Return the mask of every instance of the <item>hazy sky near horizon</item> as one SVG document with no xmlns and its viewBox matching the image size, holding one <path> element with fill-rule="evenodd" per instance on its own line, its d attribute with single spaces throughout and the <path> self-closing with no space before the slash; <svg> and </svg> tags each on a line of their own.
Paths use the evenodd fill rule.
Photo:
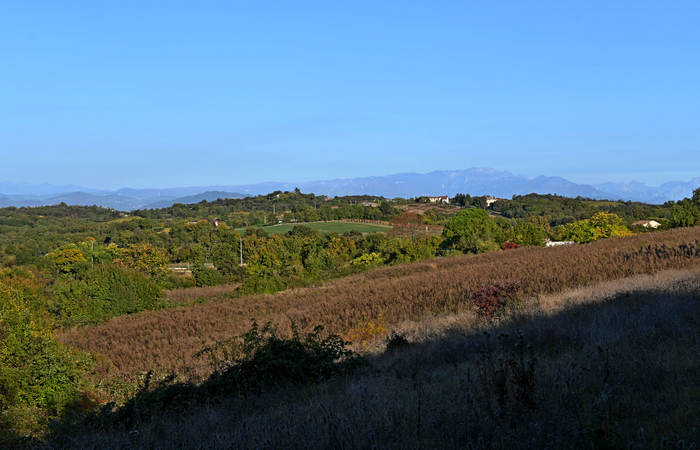
<svg viewBox="0 0 700 450">
<path fill-rule="evenodd" d="M 239 184 L 267 181 L 300 181 L 487 166 L 524 175 L 560 175 L 576 182 L 627 181 L 634 179 L 654 184 L 700 176 L 700 5 L 697 1 L 636 1 L 609 2 L 513 1 L 483 3 L 462 1 L 245 2 L 239 1 L 163 2 L 3 1 L 0 30 L 0 182 L 75 184 L 98 188 Z"/>
</svg>

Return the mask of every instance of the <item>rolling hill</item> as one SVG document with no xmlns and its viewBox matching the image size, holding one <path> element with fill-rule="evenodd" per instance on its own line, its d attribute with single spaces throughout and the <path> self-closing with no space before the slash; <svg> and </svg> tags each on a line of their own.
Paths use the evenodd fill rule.
<svg viewBox="0 0 700 450">
<path fill-rule="evenodd" d="M 470 168 L 462 170 L 446 170 L 427 173 L 404 173 L 379 176 L 299 182 L 266 182 L 242 185 L 228 185 L 198 186 L 158 189 L 146 189 L 124 188 L 112 191 L 90 189 L 73 186 L 61 186 L 0 183 L 0 206 L 35 206 L 57 204 L 63 202 L 70 205 L 95 205 L 122 210 L 162 208 L 177 203 L 197 203 L 203 200 L 212 201 L 221 198 L 239 198 L 249 195 L 266 194 L 277 190 L 291 191 L 299 187 L 303 192 L 332 196 L 359 195 L 367 194 L 388 197 L 412 197 L 424 195 L 454 195 L 458 193 L 467 193 L 474 196 L 491 195 L 504 198 L 531 193 L 556 194 L 571 197 L 581 196 L 594 199 L 627 200 L 659 204 L 671 200 L 678 200 L 691 195 L 693 190 L 700 185 L 700 176 L 687 181 L 668 182 L 656 187 L 639 182 L 619 183 L 611 182 L 593 185 L 575 183 L 559 176 L 540 176 L 531 178 L 489 168 Z"/>
</svg>

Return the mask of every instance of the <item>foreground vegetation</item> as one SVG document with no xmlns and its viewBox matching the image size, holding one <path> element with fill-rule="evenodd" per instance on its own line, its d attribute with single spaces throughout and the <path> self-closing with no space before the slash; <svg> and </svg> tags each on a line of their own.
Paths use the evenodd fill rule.
<svg viewBox="0 0 700 450">
<path fill-rule="evenodd" d="M 700 271 L 663 272 L 653 276 L 639 276 L 577 292 L 541 297 L 515 307 L 497 321 L 485 321 L 476 314 L 443 317 L 441 321 L 452 325 L 407 340 L 393 335 L 387 342 L 386 352 L 367 360 L 368 367 L 308 386 L 296 383 L 270 388 L 253 396 L 213 390 L 210 385 L 222 375 L 216 375 L 199 387 L 186 383 L 144 387 L 124 408 L 108 409 L 77 422 L 68 421 L 53 429 L 52 445 L 109 448 L 157 447 L 258 448 L 458 448 L 693 448 L 700 438 L 697 426 L 700 415 L 697 382 L 700 371 L 698 329 L 700 325 Z M 273 356 L 268 347 L 257 347 L 261 355 Z M 297 365 L 291 360 L 285 367 L 292 369 Z M 257 367 L 269 367 L 273 358 Z"/>
<path fill-rule="evenodd" d="M 354 349 L 365 352 L 399 323 L 452 314 L 475 314 L 484 322 L 497 322 L 534 296 L 632 275 L 696 267 L 700 252 L 698 228 L 693 226 L 700 218 L 700 190 L 691 199 L 659 207 L 668 217 L 661 228 L 677 227 L 661 233 L 630 225 L 629 219 L 602 209 L 587 217 L 554 225 L 550 216 L 504 218 L 508 213 L 482 208 L 481 199 L 471 199 L 468 207 L 408 207 L 402 201 L 358 204 L 358 199 L 325 199 L 297 192 L 245 200 L 246 204 L 201 203 L 195 208 L 176 206 L 173 210 L 128 215 L 98 208 L 46 207 L 31 209 L 6 208 L 0 214 L 0 439 L 15 439 L 17 434 L 42 435 L 53 422 L 70 423 L 106 402 L 128 403 L 146 392 L 138 387 L 147 372 L 150 380 L 181 380 L 198 393 L 222 367 L 212 366 L 201 351 L 245 333 L 253 317 L 276 328 L 282 337 L 298 329 L 290 345 L 284 338 L 259 341 L 282 343 L 274 348 L 297 349 L 309 343 L 311 355 L 331 344 L 341 353 L 323 353 L 343 359 L 352 356 L 343 350 L 350 340 Z M 322 233 L 307 226 L 295 226 L 282 235 L 251 227 L 240 233 L 220 220 L 190 217 L 186 214 L 229 212 L 227 217 L 250 216 L 281 198 L 299 202 L 292 214 L 309 217 L 309 202 L 330 202 L 319 208 L 337 218 L 345 214 L 392 219 L 392 233 Z M 571 240 L 585 245 L 544 249 L 545 240 Z M 246 362 L 237 357 L 222 359 L 230 368 Z M 313 335 L 316 326 L 321 324 L 330 335 Z M 190 272 L 181 276 L 169 269 L 174 265 Z M 237 211 L 248 204 L 252 211 Z M 559 200 L 545 199 L 551 205 Z"/>
<path fill-rule="evenodd" d="M 172 371 L 195 380 L 207 376 L 211 369 L 206 362 L 192 356 L 204 346 L 244 333 L 252 316 L 263 322 L 269 321 L 287 333 L 293 321 L 305 332 L 322 323 L 330 332 L 353 335 L 355 341 L 387 333 L 387 324 L 473 309 L 473 299 L 483 288 L 513 286 L 514 290 L 509 295 L 521 298 L 560 291 L 593 283 L 662 270 L 696 267 L 700 262 L 700 227 L 616 239 L 602 240 L 588 245 L 551 248 L 529 248 L 440 259 L 379 269 L 329 282 L 317 287 L 301 288 L 273 294 L 207 302 L 184 308 L 171 309 L 115 318 L 101 325 L 64 330 L 59 336 L 62 342 L 106 357 L 104 371 L 128 378 L 152 369 L 162 373 Z"/>
<path fill-rule="evenodd" d="M 17 302 L 42 298 L 16 269 L 4 281 L 6 299 L 15 299 L 14 308 L 4 309 L 3 379 L 21 381 L 4 392 L 6 430 L 42 430 L 54 423 L 57 442 L 74 435 L 76 426 L 90 436 L 90 427 L 97 424 L 101 431 L 120 433 L 122 410 L 107 406 L 92 425 L 86 425 L 83 418 L 105 401 L 116 400 L 146 410 L 157 408 L 145 417 L 159 417 L 158 407 L 175 408 L 177 412 L 189 410 L 201 402 L 200 386 L 212 386 L 210 379 L 222 366 L 212 366 L 208 358 L 194 357 L 195 353 L 244 333 L 252 316 L 276 324 L 282 336 L 290 332 L 292 322 L 297 323 L 300 333 L 311 333 L 316 324 L 323 323 L 328 331 L 353 338 L 357 349 L 369 348 L 378 339 L 386 338 L 391 328 L 403 322 L 456 313 L 471 315 L 480 324 L 497 324 L 518 311 L 527 311 L 534 296 L 635 274 L 653 273 L 666 269 L 696 268 L 700 257 L 700 228 L 690 228 L 623 238 L 603 240 L 579 247 L 531 248 L 449 258 L 379 269 L 328 283 L 318 287 L 298 289 L 272 295 L 206 302 L 187 308 L 165 310 L 115 318 L 104 324 L 64 330 L 59 345 L 49 335 L 31 331 L 36 316 L 16 314 L 27 309 L 17 308 Z M 235 402 L 238 395 L 250 396 L 250 392 L 230 389 L 212 393 L 211 402 Z M 137 386 L 147 371 L 157 380 L 163 379 L 165 383 L 153 397 L 144 395 L 159 383 L 154 382 L 139 390 Z M 170 384 L 174 380 L 184 380 L 188 388 Z M 264 404 L 268 389 L 264 389 L 258 400 Z M 145 421 L 143 426 L 161 427 L 155 422 Z M 405 342 L 393 338 L 399 349 Z M 274 364 L 276 373 L 287 371 Z M 48 357 L 52 362 L 50 366 L 42 364 Z M 93 374 L 88 377 L 80 376 L 87 370 Z M 143 403 L 136 398 L 154 400 Z M 688 317 L 698 317 L 690 310 Z"/>
</svg>

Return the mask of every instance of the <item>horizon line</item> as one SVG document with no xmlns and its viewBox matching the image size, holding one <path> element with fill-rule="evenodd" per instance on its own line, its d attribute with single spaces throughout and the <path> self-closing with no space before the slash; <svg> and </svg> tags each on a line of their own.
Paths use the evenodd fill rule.
<svg viewBox="0 0 700 450">
<path fill-rule="evenodd" d="M 579 185 L 597 186 L 609 183 L 622 184 L 638 183 L 651 188 L 657 188 L 668 183 L 692 181 L 700 177 L 691 177 L 687 179 L 676 178 L 667 180 L 658 184 L 648 184 L 637 179 L 617 180 L 610 180 L 598 182 L 580 182 L 568 177 L 560 175 L 549 175 L 541 174 L 534 176 L 519 174 L 509 170 L 496 169 L 492 167 L 470 167 L 459 169 L 438 169 L 425 172 L 396 172 L 379 175 L 368 175 L 328 178 L 320 178 L 305 180 L 284 181 L 280 180 L 269 180 L 235 184 L 222 183 L 157 186 L 138 187 L 134 185 L 122 185 L 118 187 L 97 187 L 84 185 L 56 183 L 42 181 L 38 182 L 16 181 L 2 180 L 0 185 L 4 184 L 30 187 L 35 186 L 43 186 L 57 188 L 76 188 L 96 191 L 115 192 L 126 189 L 143 190 L 163 190 L 172 189 L 240 187 L 270 184 L 286 184 L 343 181 L 370 178 L 378 178 L 402 175 L 428 175 L 439 172 L 457 172 L 473 170 L 488 170 L 503 174 L 507 174 L 532 180 L 539 178 L 560 178 Z M 80 190 L 68 190 L 61 193 L 67 193 L 84 192 Z M 31 194 L 5 194 L 9 195 L 33 195 Z"/>
</svg>

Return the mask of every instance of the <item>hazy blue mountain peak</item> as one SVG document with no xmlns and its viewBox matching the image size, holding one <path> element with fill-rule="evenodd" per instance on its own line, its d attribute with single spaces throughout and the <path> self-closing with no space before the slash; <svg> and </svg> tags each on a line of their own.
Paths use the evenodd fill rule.
<svg viewBox="0 0 700 450">
<path fill-rule="evenodd" d="M 673 181 L 654 187 L 635 180 L 627 182 L 610 182 L 593 185 L 575 183 L 560 176 L 541 175 L 531 178 L 492 168 L 476 167 L 464 169 L 438 170 L 426 173 L 401 173 L 378 176 L 299 182 L 265 182 L 243 185 L 192 186 L 168 188 L 149 188 L 143 189 L 126 187 L 111 191 L 83 188 L 71 185 L 0 183 L 0 206 L 37 206 L 64 202 L 73 205 L 97 205 L 122 210 L 166 207 L 176 203 L 197 203 L 203 200 L 213 201 L 219 198 L 238 198 L 248 195 L 266 194 L 277 190 L 290 191 L 298 187 L 301 191 L 321 195 L 337 196 L 366 194 L 389 197 L 414 197 L 424 195 L 454 195 L 459 192 L 474 195 L 490 195 L 505 198 L 534 192 L 544 194 L 556 194 L 572 197 L 580 196 L 597 199 L 626 200 L 660 203 L 690 196 L 693 190 L 700 187 L 700 176 L 687 181 Z"/>
</svg>

